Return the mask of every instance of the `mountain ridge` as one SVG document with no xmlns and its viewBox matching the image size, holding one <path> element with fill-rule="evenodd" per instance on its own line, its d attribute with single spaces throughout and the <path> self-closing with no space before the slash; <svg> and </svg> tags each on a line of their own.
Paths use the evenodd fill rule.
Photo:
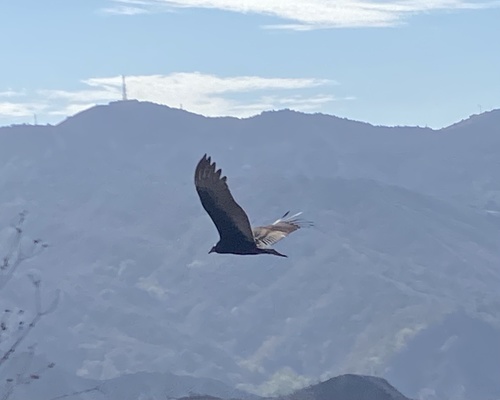
<svg viewBox="0 0 500 400">
<path fill-rule="evenodd" d="M 447 135 L 424 131 L 419 135 L 399 134 L 411 131 L 354 124 L 344 132 L 335 119 L 279 113 L 252 119 L 211 119 L 177 111 L 163 115 L 165 108 L 142 104 L 136 113 L 130 111 L 137 103 L 121 104 L 113 110 L 107 105 L 60 125 L 43 128 L 24 126 L 0 129 L 0 233 L 9 236 L 9 220 L 24 208 L 30 210 L 26 231 L 51 243 L 48 251 L 28 264 L 42 275 L 46 297 L 59 288 L 62 294 L 60 307 L 37 327 L 38 350 L 80 377 L 108 380 L 126 373 L 144 371 L 205 376 L 261 394 L 280 390 L 289 382 L 305 385 L 321 377 L 352 373 L 385 376 L 398 354 L 418 336 L 458 310 L 465 310 L 498 331 L 500 260 L 496 238 L 500 232 L 500 219 L 484 211 L 484 205 L 500 200 L 496 123 L 474 136 L 475 128 L 464 125 L 451 143 Z M 216 230 L 199 203 L 193 184 L 194 166 L 204 153 L 210 153 L 226 175 L 235 198 L 247 211 L 252 222 L 272 222 L 287 210 L 302 211 L 318 228 L 300 231 L 278 245 L 291 259 L 213 257 L 206 254 L 217 238 Z M 27 264 L 1 294 L 3 304 L 19 304 L 30 310 L 32 295 L 26 283 Z M 429 387 L 423 372 L 406 382 L 413 397 Z M 451 377 L 467 374 L 468 366 L 461 358 Z M 456 389 L 452 381 L 439 388 L 442 400 Z M 468 390 L 480 393 L 474 380 Z M 489 392 L 500 391 L 492 382 Z"/>
</svg>

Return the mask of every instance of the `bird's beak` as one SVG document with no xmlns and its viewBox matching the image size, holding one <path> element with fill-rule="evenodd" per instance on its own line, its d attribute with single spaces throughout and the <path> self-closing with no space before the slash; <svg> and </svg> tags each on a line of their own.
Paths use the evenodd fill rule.
<svg viewBox="0 0 500 400">
<path fill-rule="evenodd" d="M 213 247 L 208 253 L 209 254 L 214 252 L 214 251 Z"/>
</svg>

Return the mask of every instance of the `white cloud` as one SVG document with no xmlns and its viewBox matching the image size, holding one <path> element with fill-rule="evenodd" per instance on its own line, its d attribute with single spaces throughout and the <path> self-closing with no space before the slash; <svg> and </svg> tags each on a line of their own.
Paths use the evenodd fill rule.
<svg viewBox="0 0 500 400">
<path fill-rule="evenodd" d="M 382 27 L 397 25 L 410 15 L 434 11 L 465 9 L 476 9 L 499 6 L 499 1 L 433 0 L 397 0 L 393 1 L 347 0 L 296 0 L 278 1 L 256 0 L 118 0 L 112 0 L 116 4 L 106 12 L 120 13 L 119 6 L 126 8 L 130 7 L 137 8 L 145 12 L 156 12 L 181 8 L 199 8 L 216 9 L 241 13 L 252 13 L 272 16 L 294 22 L 294 23 L 268 25 L 267 28 L 275 28 L 301 30 L 341 27 L 361 27 L 365 26 Z"/>
<path fill-rule="evenodd" d="M 7 97 L 7 98 L 24 96 L 26 94 L 25 90 L 20 91 L 16 91 L 9 88 L 9 89 L 2 91 L 0 91 L 0 97 Z"/>
<path fill-rule="evenodd" d="M 110 0 L 111 5 L 109 7 L 101 9 L 99 11 L 106 14 L 129 15 L 133 15 L 150 13 L 159 12 L 172 11 L 172 8 L 167 8 L 162 0 Z"/>
<path fill-rule="evenodd" d="M 118 5 L 116 6 L 102 9 L 102 12 L 110 14 L 127 15 L 135 15 L 148 13 L 148 10 L 143 8 L 138 7 L 134 7 L 122 5 Z"/>
<path fill-rule="evenodd" d="M 321 108 L 335 101 L 345 101 L 332 95 L 332 86 L 338 84 L 333 80 L 310 78 L 271 78 L 252 76 L 223 77 L 195 72 L 190 73 L 174 73 L 167 75 L 152 75 L 126 76 L 128 98 L 176 107 L 180 106 L 189 111 L 208 116 L 226 116 L 245 117 L 257 114 L 265 110 L 289 108 L 300 111 L 325 111 Z M 25 97 L 33 103 L 0 103 L 0 117 L 20 117 L 31 116 L 36 112 L 43 111 L 47 117 L 62 116 L 69 116 L 88 108 L 96 104 L 102 104 L 122 99 L 122 80 L 121 76 L 88 79 L 81 82 L 87 87 L 79 90 L 44 89 Z"/>
<path fill-rule="evenodd" d="M 115 100 L 119 98 L 121 92 L 119 88 L 110 88 L 104 85 L 103 86 L 93 90 L 70 91 L 60 90 L 41 90 L 37 93 L 48 99 L 62 99 L 71 102 L 76 102 L 85 103 L 109 100 Z M 84 83 L 88 84 L 86 80 Z"/>
<path fill-rule="evenodd" d="M 48 115 L 53 116 L 61 116 L 65 117 L 70 116 L 90 108 L 97 104 L 95 103 L 86 103 L 84 104 L 77 103 L 73 104 L 68 104 L 64 106 L 61 108 L 55 109 L 48 112 Z"/>
<path fill-rule="evenodd" d="M 43 104 L 39 103 L 26 103 L 4 102 L 0 102 L 0 117 L 11 117 L 15 118 L 24 117 L 31 117 L 37 112 L 43 111 L 47 107 Z"/>
<path fill-rule="evenodd" d="M 230 115 L 240 117 L 253 115 L 262 111 L 275 108 L 283 108 L 284 103 L 292 104 L 285 100 L 291 92 L 295 94 L 295 109 L 310 109 L 311 105 L 317 102 L 317 97 L 322 96 L 325 100 L 328 95 L 320 94 L 306 95 L 300 92 L 315 89 L 323 89 L 334 81 L 319 79 L 265 78 L 253 76 L 230 77 L 226 78 L 197 73 L 180 73 L 164 76 L 134 77 L 127 79 L 130 95 L 135 98 L 175 106 L 181 104 L 188 110 L 210 116 L 219 116 Z M 237 101 L 234 96 L 245 97 Z"/>
<path fill-rule="evenodd" d="M 282 92 L 295 92 L 307 89 L 322 88 L 335 82 L 329 80 L 308 78 L 266 78 L 254 76 L 222 77 L 195 72 L 193 73 L 175 73 L 168 75 L 128 76 L 126 80 L 128 97 L 140 100 L 177 107 L 181 106 L 187 110 L 209 116 L 225 116 L 229 115 L 240 117 L 252 115 L 268 109 L 290 106 L 296 109 L 309 110 L 334 99 L 332 95 L 318 93 L 308 96 L 298 93 L 292 98 Z M 83 82 L 92 88 L 76 92 L 60 91 L 45 91 L 47 97 L 82 102 L 100 102 L 121 99 L 121 76 L 107 78 L 92 78 Z M 230 96 L 242 96 L 246 99 L 236 100 Z"/>
</svg>

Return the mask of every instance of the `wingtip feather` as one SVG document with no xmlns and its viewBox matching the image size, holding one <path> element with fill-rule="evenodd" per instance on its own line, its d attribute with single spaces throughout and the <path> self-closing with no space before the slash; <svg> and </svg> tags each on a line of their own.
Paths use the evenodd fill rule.
<svg viewBox="0 0 500 400">
<path fill-rule="evenodd" d="M 275 221 L 272 225 L 275 225 L 281 222 L 285 222 L 297 225 L 299 227 L 297 228 L 311 227 L 315 224 L 311 221 L 296 218 L 299 216 L 304 213 L 302 211 L 288 217 L 289 211 L 283 215 L 284 216 Z"/>
</svg>

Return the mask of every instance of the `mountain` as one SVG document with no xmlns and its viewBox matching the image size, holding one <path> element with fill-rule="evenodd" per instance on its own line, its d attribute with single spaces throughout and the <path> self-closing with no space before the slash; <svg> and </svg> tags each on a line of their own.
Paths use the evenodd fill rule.
<svg viewBox="0 0 500 400">
<path fill-rule="evenodd" d="M 377 377 L 346 374 L 297 391 L 291 395 L 280 398 L 283 400 L 410 400 L 400 393 L 385 380 Z"/>
<path fill-rule="evenodd" d="M 48 400 L 68 397 L 77 400 L 87 400 L 118 399 L 123 400 L 152 399 L 176 399 L 185 396 L 192 396 L 200 392 L 217 399 L 260 400 L 258 396 L 249 394 L 243 391 L 232 388 L 217 380 L 187 376 L 181 376 L 169 373 L 141 372 L 123 374 L 118 377 L 105 380 L 88 379 L 75 376 L 63 367 L 57 366 L 41 374 L 41 378 L 33 381 L 27 385 L 19 385 L 14 392 L 13 400 L 34 399 Z M 35 358 L 33 363 L 38 370 L 47 361 L 44 356 Z M 23 354 L 20 358 L 27 357 Z M 0 393 L 3 393 L 0 385 Z"/>
<path fill-rule="evenodd" d="M 164 373 L 138 372 L 106 380 L 99 380 L 87 379 L 74 376 L 58 366 L 56 366 L 39 378 L 26 385 L 21 385 L 16 389 L 14 399 L 21 399 L 34 398 L 51 400 L 68 397 L 78 400 L 92 400 L 111 399 L 130 400 L 145 399 L 154 400 L 158 399 L 197 400 L 352 400 L 409 400 L 383 379 L 371 376 L 348 374 L 329 379 L 324 382 L 317 383 L 284 396 L 263 398 L 230 387 L 217 380 Z M 48 361 L 43 357 L 37 357 L 32 362 L 39 368 Z M 19 358 L 26 358 L 26 353 Z"/>
<path fill-rule="evenodd" d="M 385 380 L 377 377 L 350 374 L 346 374 L 307 387 L 296 391 L 289 395 L 267 399 L 282 400 L 410 400 L 400 393 Z M 198 395 L 190 395 L 177 400 L 221 400 L 212 396 Z"/>
<path fill-rule="evenodd" d="M 500 326 L 500 218 L 490 211 L 498 201 L 500 114 L 487 113 L 438 131 L 415 127 L 381 127 L 321 114 L 304 114 L 287 110 L 268 112 L 246 119 L 205 117 L 149 103 L 128 101 L 90 108 L 55 126 L 17 126 L 0 129 L 0 238 L 9 239 L 16 231 L 8 225 L 23 208 L 29 210 L 24 234 L 33 238 L 42 238 L 51 245 L 40 255 L 25 262 L 0 294 L 1 306 L 34 311 L 32 287 L 25 273 L 35 269 L 42 280 L 42 299 L 46 305 L 57 289 L 62 293 L 57 311 L 42 318 L 30 337 L 38 342 L 37 352 L 80 378 L 107 380 L 134 373 L 171 373 L 216 379 L 228 385 L 267 396 L 286 393 L 333 376 L 352 373 L 385 377 L 413 398 L 426 390 L 442 392 L 442 400 L 453 397 L 470 371 L 466 346 L 457 346 L 456 365 L 440 383 L 429 377 L 442 371 L 437 363 L 407 374 L 419 361 L 413 340 L 447 322 L 450 314 L 463 313 L 496 331 Z M 209 153 L 226 174 L 235 199 L 246 209 L 252 223 L 270 223 L 287 211 L 304 211 L 305 218 L 315 221 L 317 227 L 298 231 L 275 247 L 290 258 L 237 256 L 206 254 L 217 239 L 217 232 L 198 200 L 193 182 L 194 167 L 204 153 Z M 498 382 L 472 379 L 466 381 L 467 393 L 478 393 L 474 400 L 488 399 L 482 394 L 498 392 Z M 495 346 L 500 336 L 492 336 L 489 346 Z M 479 333 L 466 340 L 482 340 Z"/>
</svg>

